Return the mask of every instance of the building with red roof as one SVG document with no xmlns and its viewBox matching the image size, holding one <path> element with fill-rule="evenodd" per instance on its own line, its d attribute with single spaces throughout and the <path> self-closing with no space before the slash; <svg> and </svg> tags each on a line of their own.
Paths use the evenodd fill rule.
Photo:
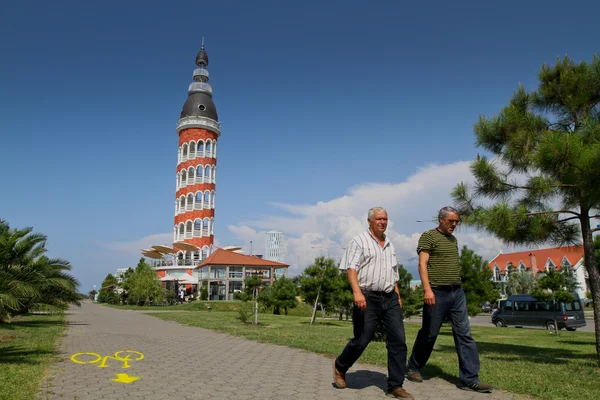
<svg viewBox="0 0 600 400">
<path fill-rule="evenodd" d="M 525 251 L 510 253 L 501 253 L 491 260 L 488 265 L 493 274 L 493 281 L 499 283 L 503 291 L 504 283 L 508 281 L 508 277 L 511 272 L 528 272 L 534 277 L 549 270 L 557 270 L 568 269 L 572 277 L 579 285 L 576 291 L 581 298 L 586 297 L 586 293 L 588 289 L 587 283 L 588 275 L 583 264 L 583 246 L 565 246 L 567 247 L 551 248 Z"/>
<path fill-rule="evenodd" d="M 207 258 L 200 263 L 196 268 L 198 271 L 198 281 L 200 286 L 208 288 L 209 300 L 232 300 L 234 293 L 243 290 L 243 280 L 249 276 L 258 276 L 267 284 L 271 284 L 276 279 L 282 277 L 287 277 L 289 264 L 277 262 L 243 254 L 230 250 L 218 248 Z"/>
</svg>

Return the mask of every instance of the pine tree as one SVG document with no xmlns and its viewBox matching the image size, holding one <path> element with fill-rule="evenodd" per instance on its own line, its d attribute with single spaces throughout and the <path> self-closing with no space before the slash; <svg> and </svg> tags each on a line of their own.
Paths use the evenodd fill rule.
<svg viewBox="0 0 600 400">
<path fill-rule="evenodd" d="M 594 304 L 597 361 L 600 366 L 600 271 L 594 255 L 592 234 L 600 228 L 593 228 L 592 221 L 600 219 L 600 57 L 595 55 L 591 63 L 582 62 L 577 64 L 566 56 L 551 66 L 543 65 L 538 75 L 539 90 L 527 92 L 522 85 L 515 92 L 508 105 L 492 118 L 481 116 L 475 126 L 476 144 L 492 154 L 494 158 L 480 157 L 470 165 L 476 181 L 473 188 L 461 182 L 452 193 L 466 223 L 490 232 L 508 244 L 536 245 L 551 241 L 558 246 L 583 242 L 585 266 L 589 275 L 589 282 Z M 491 205 L 484 205 L 476 201 L 483 196 L 495 202 Z"/>
</svg>

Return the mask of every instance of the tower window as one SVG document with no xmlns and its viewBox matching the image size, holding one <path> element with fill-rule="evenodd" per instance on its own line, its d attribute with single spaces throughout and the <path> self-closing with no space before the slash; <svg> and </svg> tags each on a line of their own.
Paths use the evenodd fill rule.
<svg viewBox="0 0 600 400">
<path fill-rule="evenodd" d="M 198 108 L 200 111 L 204 111 L 206 110 L 206 106 L 202 104 L 200 104 L 199 103 Z"/>
</svg>

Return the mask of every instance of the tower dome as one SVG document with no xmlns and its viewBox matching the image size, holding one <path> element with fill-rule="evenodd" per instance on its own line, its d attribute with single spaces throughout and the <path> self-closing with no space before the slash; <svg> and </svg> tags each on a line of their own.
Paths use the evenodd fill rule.
<svg viewBox="0 0 600 400">
<path fill-rule="evenodd" d="M 193 77 L 194 81 L 189 85 L 188 92 L 188 98 L 184 104 L 179 118 L 192 117 L 205 117 L 218 122 L 218 115 L 212 99 L 212 86 L 208 84 L 209 76 L 208 72 L 205 68 L 208 64 L 208 56 L 203 45 L 196 58 L 196 64 L 199 68 L 194 71 Z"/>
</svg>

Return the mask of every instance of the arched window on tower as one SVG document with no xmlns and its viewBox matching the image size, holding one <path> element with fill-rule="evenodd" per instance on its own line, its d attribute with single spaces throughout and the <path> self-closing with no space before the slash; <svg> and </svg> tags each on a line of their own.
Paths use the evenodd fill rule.
<svg viewBox="0 0 600 400">
<path fill-rule="evenodd" d="M 204 208 L 210 208 L 210 193 L 207 189 L 204 193 L 204 199 L 203 204 Z"/>
<path fill-rule="evenodd" d="M 210 165 L 206 165 L 204 173 L 204 183 L 211 183 L 211 175 L 212 177 L 211 167 Z"/>
<path fill-rule="evenodd" d="M 188 221 L 186 222 L 185 233 L 185 238 L 187 239 L 192 238 L 193 230 L 193 228 L 192 221 Z"/>
<path fill-rule="evenodd" d="M 214 218 L 211 218 L 210 221 L 210 235 L 214 235 Z"/>
<path fill-rule="evenodd" d="M 187 170 L 182 170 L 181 173 L 181 182 L 180 187 L 185 187 L 187 184 Z"/>
<path fill-rule="evenodd" d="M 217 156 L 217 144 L 216 140 L 213 144 L 213 158 L 216 158 Z"/>
<path fill-rule="evenodd" d="M 202 251 L 202 260 L 206 259 L 208 257 L 208 253 L 209 249 L 208 246 L 203 246 Z"/>
<path fill-rule="evenodd" d="M 187 198 L 186 211 L 192 211 L 193 209 L 194 201 L 194 197 L 192 193 L 187 194 Z"/>
<path fill-rule="evenodd" d="M 189 184 L 192 185 L 195 183 L 195 169 L 194 167 L 190 167 L 188 172 L 188 176 Z"/>
<path fill-rule="evenodd" d="M 178 162 L 179 164 L 182 160 L 182 149 L 180 145 L 178 148 Z"/>
<path fill-rule="evenodd" d="M 494 269 L 494 275 L 493 280 L 496 281 L 500 281 L 500 268 L 496 265 Z"/>
<path fill-rule="evenodd" d="M 203 196 L 202 192 L 196 192 L 195 196 L 194 209 L 196 210 L 200 210 L 203 208 L 202 199 L 203 201 Z"/>
<path fill-rule="evenodd" d="M 181 251 L 177 253 L 177 265 L 179 266 L 184 265 L 184 258 L 183 251 L 182 253 Z"/>
<path fill-rule="evenodd" d="M 185 228 L 183 223 L 180 223 L 179 226 L 179 230 L 178 241 L 182 241 L 184 238 L 184 234 Z"/>
<path fill-rule="evenodd" d="M 182 147 L 182 161 L 186 161 L 188 158 L 188 146 L 186 142 Z"/>
<path fill-rule="evenodd" d="M 200 157 L 204 157 L 204 143 L 203 141 L 199 141 L 198 143 L 197 152 L 197 156 Z"/>
<path fill-rule="evenodd" d="M 205 151 L 206 157 L 212 157 L 212 142 L 210 139 L 206 141 L 206 147 Z"/>
<path fill-rule="evenodd" d="M 208 218 L 204 218 L 203 223 L 202 236 L 207 237 L 205 236 L 209 236 L 209 220 Z"/>
<path fill-rule="evenodd" d="M 183 196 L 181 196 L 179 202 L 179 213 L 181 213 L 185 212 L 185 197 Z"/>
<path fill-rule="evenodd" d="M 187 184 L 189 185 L 193 185 L 195 180 L 194 171 L 195 171 L 194 167 L 189 167 L 188 172 Z"/>
<path fill-rule="evenodd" d="M 185 265 L 187 266 L 192 265 L 192 252 L 188 251 L 186 251 L 185 254 Z"/>
<path fill-rule="evenodd" d="M 189 146 L 189 159 L 193 159 L 196 158 L 196 143 L 193 141 L 192 141 Z"/>
<path fill-rule="evenodd" d="M 179 189 L 180 181 L 180 176 L 179 171 L 176 175 L 176 189 Z"/>
<path fill-rule="evenodd" d="M 214 209 L 215 209 L 215 191 L 211 191 L 211 208 Z"/>
<path fill-rule="evenodd" d="M 201 237 L 202 235 L 202 220 L 200 219 L 196 219 L 194 222 L 194 227 L 193 236 L 196 237 Z"/>
<path fill-rule="evenodd" d="M 202 183 L 203 171 L 202 166 L 197 166 L 196 171 L 196 177 L 195 182 L 196 184 L 200 184 Z"/>
<path fill-rule="evenodd" d="M 216 166 L 213 166 L 212 168 L 212 172 L 211 181 L 213 184 L 216 183 Z"/>
</svg>

